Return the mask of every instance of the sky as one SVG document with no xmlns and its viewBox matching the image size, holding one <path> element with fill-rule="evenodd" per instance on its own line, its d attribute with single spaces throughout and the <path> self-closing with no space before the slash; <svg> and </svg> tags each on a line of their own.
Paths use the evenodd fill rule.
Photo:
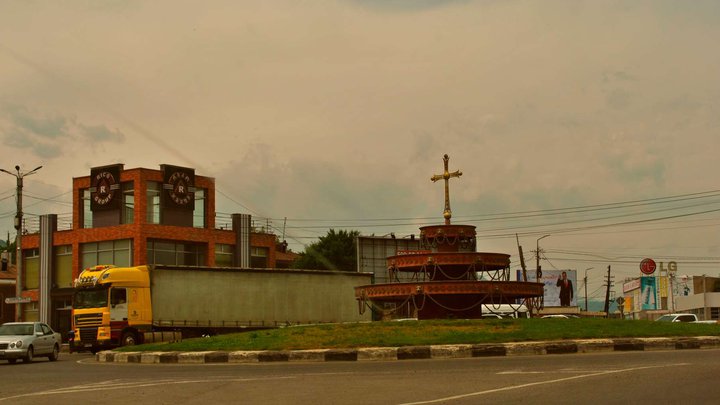
<svg viewBox="0 0 720 405">
<path fill-rule="evenodd" d="M 478 251 L 511 253 L 513 270 L 519 267 L 518 242 L 523 246 L 526 261 L 534 267 L 535 251 L 540 246 L 543 269 L 576 269 L 581 279 L 589 267 L 589 290 L 602 292 L 602 276 L 610 264 L 618 291 L 625 277 L 639 276 L 639 261 L 646 256 L 664 263 L 676 260 L 679 275 L 720 275 L 720 196 L 718 147 L 720 143 L 720 3 L 713 1 L 544 1 L 402 0 L 126 1 L 0 1 L 0 167 L 13 172 L 16 164 L 26 172 L 40 165 L 44 168 L 24 179 L 24 210 L 27 218 L 51 212 L 70 217 L 72 177 L 88 176 L 91 167 L 123 162 L 126 169 L 170 164 L 195 168 L 197 175 L 215 177 L 219 213 L 248 213 L 271 224 L 296 252 L 330 229 L 358 229 L 363 235 L 417 235 L 419 226 L 441 223 L 444 203 L 442 182 L 432 183 L 430 177 L 443 171 L 442 155 L 450 155 L 450 171 L 462 170 L 462 177 L 450 180 L 452 222 L 478 226 Z M 15 177 L 0 172 L 0 234 L 14 233 Z"/>
</svg>

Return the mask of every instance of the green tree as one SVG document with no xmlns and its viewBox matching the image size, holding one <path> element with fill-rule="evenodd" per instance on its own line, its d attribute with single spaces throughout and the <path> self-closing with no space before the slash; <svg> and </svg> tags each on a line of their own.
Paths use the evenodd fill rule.
<svg viewBox="0 0 720 405">
<path fill-rule="evenodd" d="M 351 231 L 341 230 L 336 232 L 334 229 L 330 229 L 326 235 L 319 237 L 318 241 L 308 245 L 298 259 L 294 262 L 293 267 L 299 269 L 311 269 L 345 271 L 352 272 L 357 270 L 356 255 L 356 238 L 360 235 L 359 231 Z"/>
</svg>

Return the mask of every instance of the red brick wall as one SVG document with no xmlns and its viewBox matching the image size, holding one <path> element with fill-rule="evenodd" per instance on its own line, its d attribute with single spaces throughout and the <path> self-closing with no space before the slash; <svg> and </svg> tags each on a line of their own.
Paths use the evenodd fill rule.
<svg viewBox="0 0 720 405">
<path fill-rule="evenodd" d="M 207 266 L 215 266 L 215 243 L 235 245 L 235 232 L 231 230 L 223 230 L 215 229 L 215 185 L 214 178 L 195 175 L 195 187 L 206 189 L 205 228 L 170 226 L 155 224 L 148 224 L 146 220 L 146 194 L 148 181 L 163 182 L 162 171 L 137 168 L 121 171 L 120 182 L 134 181 L 134 223 L 117 226 L 83 229 L 81 218 L 83 208 L 81 190 L 90 188 L 90 176 L 73 178 L 73 223 L 72 230 L 55 232 L 53 238 L 53 246 L 72 245 L 73 257 L 73 278 L 78 277 L 80 270 L 80 245 L 84 243 L 126 239 L 133 239 L 133 265 L 147 264 L 147 239 L 160 239 L 190 242 L 207 243 Z M 276 260 L 275 249 L 275 235 L 256 233 L 251 233 L 251 247 L 268 247 L 268 267 L 275 267 Z M 39 234 L 23 235 L 22 242 L 23 249 L 39 248 Z"/>
</svg>

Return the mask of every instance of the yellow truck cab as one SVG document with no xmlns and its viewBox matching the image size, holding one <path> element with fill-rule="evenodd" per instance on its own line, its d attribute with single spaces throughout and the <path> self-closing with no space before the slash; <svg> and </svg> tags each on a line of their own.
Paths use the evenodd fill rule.
<svg viewBox="0 0 720 405">
<path fill-rule="evenodd" d="M 151 330 L 152 318 L 149 271 L 147 266 L 125 267 L 116 267 L 109 265 L 100 265 L 84 269 L 74 283 L 73 309 L 72 320 L 73 333 L 70 342 L 70 351 L 83 351 L 88 350 L 94 353 L 102 349 L 141 343 L 142 331 Z"/>
</svg>

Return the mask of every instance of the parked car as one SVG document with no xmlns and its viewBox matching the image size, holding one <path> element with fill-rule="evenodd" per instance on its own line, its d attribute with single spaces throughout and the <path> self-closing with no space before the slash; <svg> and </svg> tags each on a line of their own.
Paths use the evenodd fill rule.
<svg viewBox="0 0 720 405">
<path fill-rule="evenodd" d="M 27 363 L 32 362 L 35 356 L 47 356 L 50 361 L 54 361 L 58 359 L 61 342 L 61 334 L 53 331 L 47 324 L 39 322 L 12 322 L 0 325 L 0 359 L 6 360 L 11 364 L 20 359 Z"/>
<path fill-rule="evenodd" d="M 719 322 L 712 320 L 700 321 L 695 314 L 681 313 L 676 313 L 674 314 L 667 314 L 660 317 L 655 321 L 666 322 L 675 322 L 698 323 L 705 323 L 714 324 Z"/>
<path fill-rule="evenodd" d="M 564 319 L 579 318 L 579 317 L 575 315 L 555 314 L 548 314 L 550 315 L 545 315 L 540 318 L 549 318 Z"/>
</svg>

